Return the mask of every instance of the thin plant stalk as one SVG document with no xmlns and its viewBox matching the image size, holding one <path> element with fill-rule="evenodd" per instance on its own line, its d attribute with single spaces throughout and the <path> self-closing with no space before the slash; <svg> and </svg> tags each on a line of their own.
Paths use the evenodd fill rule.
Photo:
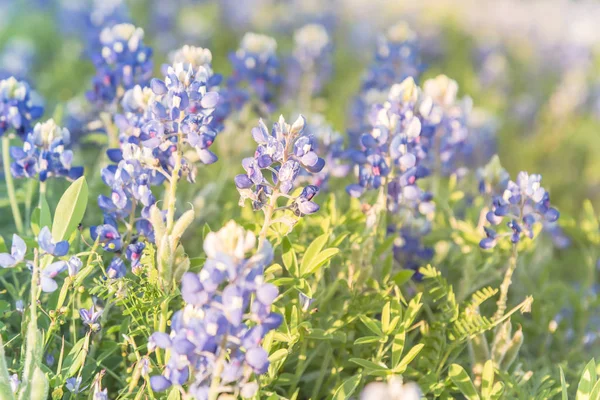
<svg viewBox="0 0 600 400">
<path fill-rule="evenodd" d="M 2 138 L 2 149 L 3 165 L 7 190 L 8 195 L 16 228 L 19 234 L 23 234 L 23 221 L 17 200 L 13 178 L 10 169 L 10 139 L 6 134 Z"/>
</svg>

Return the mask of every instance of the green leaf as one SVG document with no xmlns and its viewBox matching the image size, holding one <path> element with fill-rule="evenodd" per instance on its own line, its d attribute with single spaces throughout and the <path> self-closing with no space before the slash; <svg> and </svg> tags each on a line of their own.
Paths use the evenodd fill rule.
<svg viewBox="0 0 600 400">
<path fill-rule="evenodd" d="M 31 218 L 31 228 L 34 234 L 37 236 L 42 228 L 45 227 L 52 228 L 52 221 L 51 212 L 47 201 L 45 195 L 41 194 L 40 202 L 40 206 L 35 208 L 32 213 Z"/>
<path fill-rule="evenodd" d="M 484 400 L 488 400 L 491 398 L 492 390 L 494 383 L 494 371 L 493 362 L 489 359 L 484 365 L 482 376 L 481 394 Z"/>
<path fill-rule="evenodd" d="M 390 330 L 390 321 L 391 307 L 391 303 L 388 301 L 384 306 L 382 310 L 381 320 L 381 324 L 383 332 L 387 334 L 391 333 Z"/>
<path fill-rule="evenodd" d="M 333 395 L 333 399 L 338 400 L 345 400 L 350 398 L 360 383 L 361 379 L 362 379 L 362 375 L 358 375 L 354 376 L 347 379 L 337 388 Z"/>
<path fill-rule="evenodd" d="M 394 369 L 396 368 L 401 359 L 402 354 L 406 338 L 406 331 L 402 325 L 400 330 L 395 334 L 392 345 L 392 365 Z"/>
<path fill-rule="evenodd" d="M 381 337 L 377 336 L 366 336 L 364 337 L 363 337 L 356 339 L 354 343 L 355 345 L 362 344 L 366 344 L 378 342 L 381 340 Z"/>
<path fill-rule="evenodd" d="M 88 186 L 85 177 L 81 177 L 71 184 L 61 198 L 56 208 L 52 229 L 52 236 L 55 242 L 69 239 L 71 235 L 83 218 L 87 204 L 88 196 Z"/>
<path fill-rule="evenodd" d="M 327 242 L 329 235 L 327 234 L 323 234 L 316 238 L 307 248 L 302 259 L 300 270 L 301 275 L 304 275 L 306 272 L 308 267 L 321 251 Z"/>
<path fill-rule="evenodd" d="M 283 253 L 282 257 L 284 265 L 289 273 L 293 276 L 298 277 L 298 263 L 296 253 L 292 247 L 291 243 L 287 237 L 285 237 L 282 242 L 283 248 Z"/>
<path fill-rule="evenodd" d="M 469 400 L 479 400 L 480 398 L 469 376 L 462 366 L 456 364 L 452 364 L 449 369 L 449 376 L 452 381 L 457 387 L 464 396 Z"/>
<path fill-rule="evenodd" d="M 411 349 L 402 359 L 400 363 L 394 368 L 394 372 L 402 374 L 406 369 L 407 368 L 409 363 L 413 361 L 413 359 L 417 356 L 424 346 L 423 342 L 414 346 Z"/>
<path fill-rule="evenodd" d="M 340 250 L 336 248 L 327 248 L 319 253 L 306 268 L 302 275 L 307 275 L 312 274 L 317 272 L 317 270 L 333 257 L 338 254 Z"/>
<path fill-rule="evenodd" d="M 181 398 L 180 391 L 177 387 L 173 387 L 170 391 L 168 396 L 167 399 L 168 400 L 180 400 Z"/>
<path fill-rule="evenodd" d="M 414 270 L 407 269 L 405 270 L 399 271 L 392 279 L 396 285 L 400 287 L 406 283 L 411 279 L 415 272 Z"/>
<path fill-rule="evenodd" d="M 268 357 L 270 362 L 273 363 L 284 359 L 289 355 L 289 351 L 286 349 L 279 349 L 273 353 Z"/>
<path fill-rule="evenodd" d="M 5 357 L 4 346 L 1 335 L 0 338 L 0 400 L 14 400 L 10 383 L 10 379 Z"/>
<path fill-rule="evenodd" d="M 559 367 L 560 373 L 561 386 L 562 396 L 562 400 L 568 400 L 568 390 L 564 374 L 562 367 Z"/>
<path fill-rule="evenodd" d="M 35 236 L 38 236 L 41 229 L 41 224 L 40 219 L 41 211 L 39 207 L 35 207 L 31 214 L 30 220 L 30 224 L 32 231 Z"/>
<path fill-rule="evenodd" d="M 349 361 L 354 363 L 364 368 L 368 371 L 389 371 L 388 368 L 382 365 L 373 362 L 368 360 L 357 358 L 351 358 Z"/>
<path fill-rule="evenodd" d="M 378 321 L 376 321 L 366 316 L 362 315 L 359 316 L 360 319 L 367 328 L 376 335 L 380 337 L 384 336 L 383 332 L 378 324 Z"/>
<path fill-rule="evenodd" d="M 598 381 L 597 381 L 593 388 L 591 393 L 590 396 L 591 399 L 600 399 L 600 380 Z"/>
<path fill-rule="evenodd" d="M 583 371 L 578 387 L 576 395 L 576 400 L 587 400 L 591 399 L 591 393 L 595 384 L 597 380 L 595 359 L 592 359 L 586 366 Z"/>
<path fill-rule="evenodd" d="M 49 228 L 53 227 L 52 226 L 52 218 L 51 211 L 46 198 L 44 194 L 41 194 L 40 203 L 40 227 L 44 227 L 46 226 Z"/>
</svg>

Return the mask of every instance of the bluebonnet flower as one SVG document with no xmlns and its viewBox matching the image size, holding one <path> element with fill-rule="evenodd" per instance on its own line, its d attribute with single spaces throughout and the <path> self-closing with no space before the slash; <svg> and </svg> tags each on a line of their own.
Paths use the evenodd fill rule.
<svg viewBox="0 0 600 400">
<path fill-rule="evenodd" d="M 361 134 L 370 128 L 369 121 L 367 117 L 372 106 L 385 101 L 391 87 L 409 77 L 418 78 L 421 69 L 418 51 L 418 43 L 416 33 L 403 21 L 389 28 L 385 35 L 379 36 L 374 60 L 362 80 L 360 92 L 353 101 L 351 114 L 349 136 L 353 145 L 358 144 Z"/>
<path fill-rule="evenodd" d="M 71 256 L 69 260 L 67 262 L 67 267 L 69 276 L 72 277 L 76 276 L 80 270 L 83 264 L 79 257 L 75 256 Z"/>
<path fill-rule="evenodd" d="M 141 257 L 146 246 L 145 242 L 138 242 L 130 244 L 127 248 L 126 253 L 127 259 L 131 262 L 132 271 L 135 273 L 137 269 L 138 269 L 140 265 Z"/>
<path fill-rule="evenodd" d="M 212 119 L 209 124 L 215 132 L 223 131 L 225 118 L 230 114 L 230 105 L 226 104 L 227 98 L 222 94 L 228 90 L 218 88 L 222 80 L 222 75 L 214 73 L 212 66 L 212 54 L 210 50 L 205 48 L 186 45 L 169 55 L 172 65 L 182 63 L 184 69 L 197 69 L 202 66 L 207 72 L 208 78 L 206 85 L 208 91 L 219 91 L 219 101 L 212 115 Z M 166 75 L 168 71 L 168 66 L 163 65 L 162 72 Z M 201 104 L 195 107 L 201 109 Z"/>
<path fill-rule="evenodd" d="M 25 254 L 27 250 L 26 243 L 17 235 L 13 233 L 13 236 L 10 255 L 9 253 L 0 253 L 0 266 L 3 268 L 11 268 L 15 266 L 24 260 Z"/>
<path fill-rule="evenodd" d="M 96 226 L 90 227 L 90 235 L 93 241 L 98 240 L 103 249 L 110 252 L 116 252 L 121 250 L 122 246 L 122 239 L 117 227 L 116 221 L 109 217 L 105 217 L 103 225 Z"/>
<path fill-rule="evenodd" d="M 64 241 L 54 242 L 52 235 L 48 227 L 44 226 L 40 231 L 38 238 L 38 243 L 41 250 L 56 257 L 61 257 L 67 254 L 69 249 L 69 245 L 68 241 Z"/>
<path fill-rule="evenodd" d="M 263 270 L 271 262 L 273 255 L 272 247 L 266 241 L 259 253 L 247 258 L 247 254 L 255 249 L 256 237 L 232 221 L 219 231 L 208 234 L 204 243 L 207 261 L 199 274 L 188 272 L 182 281 L 182 296 L 187 304 L 184 309 L 175 313 L 172 319 L 170 333 L 155 332 L 150 339 L 149 346 L 151 350 L 157 347 L 170 349 L 170 357 L 162 375 L 150 377 L 152 388 L 156 391 L 164 391 L 172 385 L 182 385 L 192 378 L 187 392 L 194 398 L 206 398 L 212 379 L 219 379 L 222 386 L 233 386 L 249 392 L 254 387 L 251 380 L 253 374 L 263 374 L 269 366 L 268 355 L 261 345 L 262 340 L 268 332 L 279 327 L 283 317 L 271 311 L 271 306 L 278 294 L 277 288 L 264 281 Z M 220 376 L 212 377 L 219 370 Z"/>
<path fill-rule="evenodd" d="M 67 149 L 70 144 L 70 134 L 67 129 L 57 126 L 53 119 L 51 119 L 43 123 L 37 123 L 32 132 L 28 134 L 22 148 L 13 146 L 10 150 L 10 154 L 14 161 L 11 166 L 11 171 L 14 176 L 18 178 L 30 178 L 37 177 L 40 181 L 44 182 L 50 177 L 64 177 L 70 180 L 74 180 L 83 175 L 83 167 L 76 166 L 72 166 L 73 154 L 71 150 Z"/>
<path fill-rule="evenodd" d="M 314 137 L 305 131 L 306 121 L 302 115 L 291 125 L 287 124 L 281 115 L 279 121 L 273 125 L 271 133 L 261 119 L 258 127 L 252 128 L 252 136 L 258 144 L 254 157 L 246 158 L 241 162 L 247 173 L 235 176 L 235 183 L 241 196 L 239 205 L 243 205 L 246 199 L 250 199 L 255 210 L 261 209 L 271 202 L 276 203 L 278 197 L 283 195 L 288 198 L 302 169 L 312 173 L 319 173 L 323 168 L 326 162 L 316 154 L 316 142 Z M 312 200 L 319 190 L 316 186 L 308 185 L 294 201 L 291 206 L 292 210 L 298 215 L 315 213 L 319 208 Z M 272 176 L 272 183 L 264 176 L 263 171 Z"/>
<path fill-rule="evenodd" d="M 41 270 L 40 275 L 40 284 L 43 291 L 49 293 L 53 292 L 58 289 L 58 285 L 54 279 L 61 273 L 67 269 L 67 263 L 63 261 L 57 261 L 45 267 Z"/>
<path fill-rule="evenodd" d="M 54 354 L 48 353 L 45 358 L 46 364 L 46 365 L 51 366 L 54 364 L 55 360 Z"/>
<path fill-rule="evenodd" d="M 114 257 L 111 261 L 106 271 L 106 274 L 109 279 L 117 279 L 121 278 L 125 276 L 127 271 L 125 265 L 123 261 L 120 257 Z"/>
<path fill-rule="evenodd" d="M 21 382 L 19 379 L 18 374 L 14 374 L 10 376 L 10 384 L 12 392 L 16 394 L 19 388 Z"/>
<path fill-rule="evenodd" d="M 227 89 L 224 93 L 230 108 L 238 109 L 250 99 L 255 97 L 268 111 L 273 108 L 277 89 L 281 82 L 281 78 L 279 70 L 279 61 L 276 54 L 277 44 L 274 38 L 268 36 L 249 32 L 245 34 L 241 41 L 240 48 L 229 56 L 230 61 L 233 67 L 233 72 L 227 83 Z"/>
<path fill-rule="evenodd" d="M 93 60 L 96 67 L 96 73 L 92 83 L 92 89 L 87 95 L 89 100 L 94 103 L 110 105 L 122 98 L 126 90 L 132 88 L 136 85 L 146 85 L 151 78 L 153 65 L 151 59 L 152 49 L 144 45 L 143 40 L 144 33 L 142 29 L 130 24 L 118 24 L 105 28 L 100 35 L 100 41 L 102 45 L 101 53 L 94 55 Z"/>
<path fill-rule="evenodd" d="M 423 96 L 420 90 L 412 78 L 407 78 L 400 84 L 395 85 L 391 88 L 387 102 L 374 106 L 370 114 L 371 126 L 374 126 L 369 133 L 364 133 L 360 138 L 360 150 L 355 150 L 352 154 L 352 158 L 357 164 L 357 172 L 359 183 L 348 186 L 348 192 L 353 196 L 360 197 L 366 190 L 377 189 L 389 182 L 394 182 L 394 187 L 389 191 L 396 203 L 406 200 L 411 202 L 418 201 L 422 194 L 416 184 L 418 179 L 423 178 L 429 175 L 429 170 L 422 164 L 427 155 L 427 149 L 421 145 L 422 128 L 425 123 L 428 111 L 431 107 L 431 100 Z"/>
<path fill-rule="evenodd" d="M 291 57 L 287 63 L 285 84 L 286 96 L 287 98 L 299 93 L 306 93 L 309 97 L 319 93 L 330 78 L 333 69 L 332 60 L 332 44 L 328 33 L 324 26 L 315 23 L 306 25 L 294 32 L 294 42 L 295 46 Z"/>
<path fill-rule="evenodd" d="M 81 318 L 84 325 L 88 326 L 92 332 L 96 332 L 100 330 L 101 326 L 100 325 L 99 320 L 102 314 L 103 310 L 96 311 L 95 306 L 91 305 L 93 306 L 88 310 L 84 308 L 80 309 L 79 312 Z"/>
<path fill-rule="evenodd" d="M 507 219 L 506 225 L 509 229 L 502 233 L 498 233 L 491 228 L 485 227 L 487 237 L 481 240 L 480 247 L 487 249 L 495 247 L 498 241 L 508 236 L 513 244 L 517 244 L 522 239 L 523 235 L 533 238 L 533 229 L 535 224 L 541 222 L 555 222 L 559 217 L 559 212 L 551 206 L 548 192 L 541 185 L 541 175 L 534 174 L 530 175 L 526 172 L 519 172 L 516 182 L 509 181 L 502 195 L 493 196 L 491 208 L 486 215 L 486 219 L 491 225 L 496 226 Z"/>
<path fill-rule="evenodd" d="M 81 388 L 82 379 L 81 376 L 77 376 L 79 377 L 72 377 L 67 379 L 66 382 L 66 387 L 68 391 L 74 394 L 77 394 L 84 390 L 84 388 Z"/>
<path fill-rule="evenodd" d="M 20 136 L 23 137 L 30 132 L 34 121 L 42 116 L 44 110 L 39 95 L 30 88 L 27 82 L 18 80 L 12 77 L 0 81 L 0 135 L 3 135 L 10 131 L 13 131 Z"/>
<path fill-rule="evenodd" d="M 17 300 L 15 303 L 15 310 L 20 313 L 22 314 L 24 311 L 24 304 L 23 300 Z"/>
<path fill-rule="evenodd" d="M 202 66 L 194 69 L 190 64 L 186 70 L 183 63 L 178 63 L 168 68 L 165 82 L 154 78 L 150 84 L 155 97 L 151 105 L 152 119 L 146 123 L 142 129 L 141 141 L 143 146 L 158 154 L 165 170 L 170 171 L 174 168 L 174 154 L 177 150 L 178 144 L 181 148 L 185 143 L 196 151 L 197 157 L 190 162 L 183 159 L 183 170 L 187 172 L 188 180 L 194 181 L 195 171 L 193 161 L 199 161 L 205 164 L 210 164 L 216 162 L 217 158 L 209 149 L 217 135 L 211 125 L 211 116 L 219 100 L 219 93 L 210 86 L 211 72 Z"/>
<path fill-rule="evenodd" d="M 386 203 L 370 209 L 374 212 L 384 212 L 390 215 L 387 228 L 388 235 L 397 235 L 394 245 L 394 253 L 396 260 L 406 268 L 416 270 L 433 256 L 433 251 L 422 244 L 422 237 L 430 232 L 434 209 L 431 193 L 424 191 L 419 185 L 420 180 L 427 177 L 430 173 L 427 166 L 428 148 L 423 143 L 424 127 L 433 125 L 431 112 L 433 105 L 432 99 L 424 94 L 411 78 L 406 78 L 402 83 L 393 85 L 389 92 L 388 99 L 385 103 L 374 105 L 369 115 L 371 130 L 361 135 L 359 148 L 351 151 L 351 157 L 356 164 L 358 183 L 349 185 L 346 189 L 351 196 L 358 197 L 370 190 L 381 190 L 380 201 Z M 368 224 L 372 225 L 372 218 L 368 217 Z"/>
</svg>

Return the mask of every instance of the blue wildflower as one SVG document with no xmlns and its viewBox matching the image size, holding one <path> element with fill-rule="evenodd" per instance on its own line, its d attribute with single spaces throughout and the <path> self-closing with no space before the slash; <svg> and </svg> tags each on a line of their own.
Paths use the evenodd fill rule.
<svg viewBox="0 0 600 400">
<path fill-rule="evenodd" d="M 88 98 L 91 102 L 99 104 L 110 104 L 121 99 L 126 90 L 130 89 L 139 84 L 143 86 L 147 84 L 151 78 L 153 66 L 151 58 L 152 50 L 143 43 L 144 31 L 130 24 L 122 23 L 104 29 L 100 35 L 100 41 L 102 45 L 101 53 L 94 55 L 93 60 L 96 67 L 96 74 L 92 82 L 92 90 L 87 93 Z"/>
<path fill-rule="evenodd" d="M 68 241 L 64 241 L 54 242 L 52 235 L 48 227 L 44 226 L 40 231 L 38 238 L 38 243 L 41 250 L 56 257 L 61 257 L 67 254 L 69 249 L 69 245 Z"/>
<path fill-rule="evenodd" d="M 24 260 L 25 254 L 28 248 L 22 238 L 15 234 L 13 234 L 13 238 L 12 243 L 10 255 L 9 253 L 0 253 L 0 266 L 3 268 L 11 268 L 15 266 Z"/>
<path fill-rule="evenodd" d="M 523 235 L 533 238 L 534 225 L 540 222 L 545 223 L 553 223 L 558 220 L 560 214 L 557 209 L 551 206 L 548 192 L 541 185 L 541 175 L 519 172 L 516 182 L 509 181 L 501 196 L 493 196 L 491 208 L 486 215 L 487 221 L 492 225 L 499 225 L 504 219 L 509 218 L 506 226 L 510 229 L 506 232 L 498 233 L 486 227 L 486 238 L 480 242 L 480 246 L 485 249 L 493 248 L 501 238 L 508 237 L 513 244 L 517 244 L 521 240 Z"/>
<path fill-rule="evenodd" d="M 258 145 L 254 157 L 250 157 L 243 160 L 242 164 L 246 173 L 235 176 L 235 183 L 241 196 L 240 205 L 244 203 L 246 199 L 250 199 L 255 210 L 261 209 L 266 205 L 273 194 L 273 188 L 277 188 L 278 194 L 287 196 L 293 189 L 301 170 L 311 173 L 320 173 L 326 162 L 316 154 L 316 142 L 314 137 L 305 131 L 306 121 L 302 115 L 291 125 L 287 124 L 281 115 L 279 121 L 273 125 L 271 134 L 262 120 L 259 121 L 259 126 L 252 129 L 252 136 Z M 310 201 L 318 191 L 318 187 L 309 185 L 295 201 L 291 207 L 299 215 L 310 214 L 318 211 L 318 206 Z M 267 179 L 263 171 L 268 172 L 272 177 L 272 183 Z"/>
<path fill-rule="evenodd" d="M 279 71 L 279 61 L 276 53 L 277 45 L 276 40 L 268 36 L 249 32 L 244 35 L 238 50 L 230 55 L 229 59 L 233 68 L 233 72 L 227 83 L 228 90 L 223 94 L 232 108 L 240 108 L 249 98 L 255 98 L 268 110 L 272 110 L 277 88 L 281 82 L 281 77 Z M 243 94 L 239 93 L 236 89 L 243 89 Z"/>
<path fill-rule="evenodd" d="M 204 398 L 208 393 L 213 376 L 216 372 L 215 363 L 226 352 L 227 356 L 219 376 L 221 384 L 242 389 L 248 384 L 252 373 L 259 375 L 267 371 L 269 364 L 268 355 L 260 344 L 268 332 L 279 327 L 283 318 L 270 310 L 278 294 L 277 287 L 264 282 L 263 270 L 272 261 L 273 251 L 270 245 L 265 244 L 258 253 L 248 258 L 247 254 L 255 249 L 256 239 L 253 234 L 231 221 L 221 231 L 208 233 L 204 243 L 207 261 L 199 274 L 188 272 L 182 281 L 182 295 L 187 304 L 184 309 L 175 313 L 171 320 L 171 333 L 156 332 L 150 336 L 149 349 L 161 348 L 170 350 L 171 356 L 162 375 L 150 377 L 152 388 L 156 391 L 164 391 L 173 385 L 184 385 L 192 378 L 187 391 L 193 398 Z"/>
<path fill-rule="evenodd" d="M 0 136 L 12 130 L 17 134 L 22 137 L 31 131 L 33 121 L 41 117 L 44 110 L 39 97 L 36 92 L 32 91 L 28 84 L 24 81 L 19 81 L 13 77 L 11 77 L 0 81 Z"/>
<path fill-rule="evenodd" d="M 100 330 L 101 326 L 99 320 L 102 314 L 103 310 L 96 311 L 95 306 L 91 305 L 93 306 L 88 310 L 84 308 L 80 309 L 79 312 L 81 318 L 84 325 L 88 326 L 92 332 L 96 332 Z"/>
</svg>

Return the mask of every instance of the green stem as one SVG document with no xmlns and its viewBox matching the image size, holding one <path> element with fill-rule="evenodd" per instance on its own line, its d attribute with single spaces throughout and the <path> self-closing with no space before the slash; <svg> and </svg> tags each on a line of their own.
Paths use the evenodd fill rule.
<svg viewBox="0 0 600 400">
<path fill-rule="evenodd" d="M 259 234 L 258 249 L 260 250 L 265 240 L 270 226 L 272 222 L 273 216 L 277 205 L 277 201 L 279 196 L 279 190 L 275 189 L 273 192 L 269 203 L 264 211 L 265 218 L 263 225 Z"/>
<path fill-rule="evenodd" d="M 220 392 L 220 376 L 224 368 L 225 359 L 227 352 L 225 347 L 227 342 L 227 335 L 225 335 L 221 343 L 221 350 L 218 358 L 213 372 L 213 376 L 209 390 L 208 399 L 211 400 L 217 400 L 219 396 Z"/>
<path fill-rule="evenodd" d="M 10 168 L 10 138 L 5 134 L 2 138 L 2 149 L 3 165 L 8 195 L 10 202 L 14 220 L 17 231 L 19 234 L 23 233 L 23 222 L 20 211 L 16 196 L 14 184 L 13 179 Z"/>
<path fill-rule="evenodd" d="M 507 307 L 507 303 L 508 291 L 510 286 L 512 282 L 512 277 L 515 270 L 517 266 L 518 255 L 517 244 L 513 244 L 511 256 L 509 260 L 509 264 L 505 274 L 504 278 L 500 287 L 500 295 L 499 299 L 497 303 L 497 310 L 494 315 L 493 320 L 497 320 L 503 317 Z"/>
<path fill-rule="evenodd" d="M 169 302 L 168 300 L 161 302 L 160 313 L 159 327 L 158 332 L 166 332 L 168 318 L 168 314 L 169 308 L 168 309 Z M 161 349 L 156 349 L 157 360 L 160 366 L 163 364 L 163 360 L 162 353 Z M 164 363 L 166 364 L 166 352 L 165 357 Z"/>
</svg>

